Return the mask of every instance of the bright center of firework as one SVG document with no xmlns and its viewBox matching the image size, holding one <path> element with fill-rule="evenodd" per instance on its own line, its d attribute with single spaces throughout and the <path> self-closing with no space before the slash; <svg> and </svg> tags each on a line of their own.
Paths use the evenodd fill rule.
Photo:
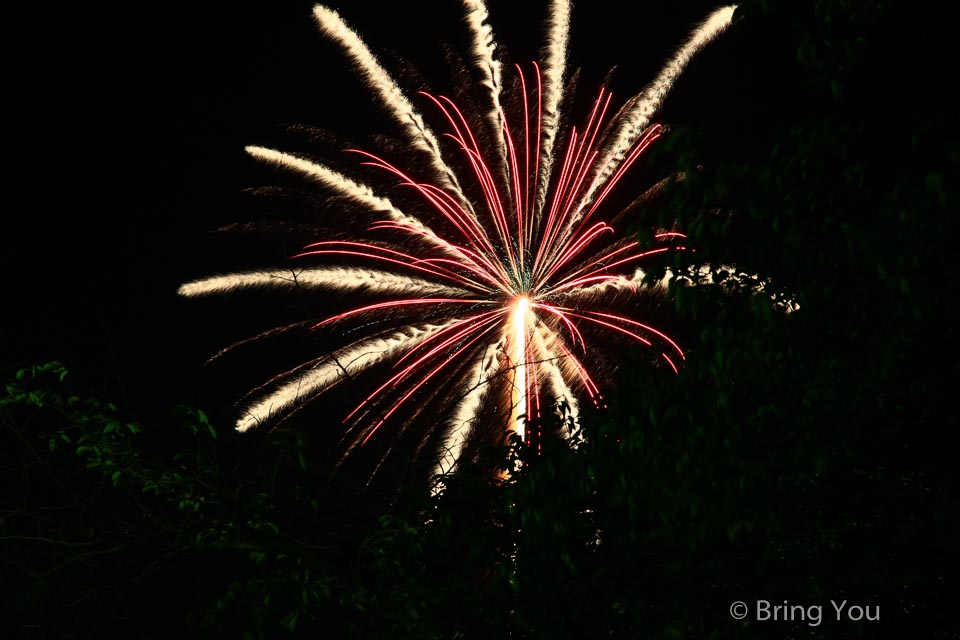
<svg viewBox="0 0 960 640">
<path fill-rule="evenodd" d="M 526 332 L 527 316 L 530 305 L 529 300 L 525 295 L 516 298 L 512 321 L 512 341 L 511 368 L 513 372 L 512 381 L 512 407 L 511 424 L 514 431 L 523 439 L 525 435 L 525 424 L 527 408 L 526 351 Z"/>
</svg>

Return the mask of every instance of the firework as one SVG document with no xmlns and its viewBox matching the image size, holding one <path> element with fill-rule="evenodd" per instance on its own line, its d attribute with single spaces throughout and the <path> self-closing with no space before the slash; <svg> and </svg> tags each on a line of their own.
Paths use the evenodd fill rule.
<svg viewBox="0 0 960 640">
<path fill-rule="evenodd" d="M 551 2 L 541 62 L 504 68 L 482 0 L 462 0 L 471 48 L 461 73 L 476 85 L 457 99 L 429 92 L 405 93 L 362 40 L 334 10 L 316 5 L 313 15 L 322 34 L 337 44 L 402 139 L 377 153 L 349 148 L 350 162 L 322 162 L 308 156 L 252 146 L 246 150 L 255 158 L 300 175 L 335 203 L 330 214 L 342 217 L 342 233 L 307 244 L 288 268 L 219 275 L 184 284 L 179 293 L 189 297 L 265 288 L 367 296 L 370 300 L 312 323 L 312 330 L 325 333 L 337 347 L 273 378 L 259 390 L 236 423 L 241 431 L 287 418 L 306 402 L 370 371 L 383 370 L 356 407 L 343 418 L 343 456 L 377 438 L 393 444 L 409 432 L 418 454 L 429 450 L 440 472 L 449 471 L 482 440 L 498 442 L 511 433 L 527 438 L 528 425 L 538 425 L 547 413 L 560 414 L 568 437 L 572 436 L 581 402 L 603 403 L 593 366 L 603 360 L 602 345 L 632 342 L 647 347 L 667 371 L 676 372 L 685 352 L 667 334 L 636 317 L 644 302 L 663 296 L 666 283 L 646 284 L 640 265 L 646 257 L 682 249 L 683 234 L 663 230 L 649 247 L 616 233 L 614 216 L 603 207 L 611 191 L 663 131 L 651 119 L 690 58 L 729 24 L 735 7 L 723 7 L 706 18 L 648 87 L 613 113 L 610 91 L 600 89 L 586 118 L 576 124 L 565 111 L 570 78 L 566 65 L 570 5 L 562 0 Z M 279 328 L 244 341 L 269 339 Z"/>
</svg>

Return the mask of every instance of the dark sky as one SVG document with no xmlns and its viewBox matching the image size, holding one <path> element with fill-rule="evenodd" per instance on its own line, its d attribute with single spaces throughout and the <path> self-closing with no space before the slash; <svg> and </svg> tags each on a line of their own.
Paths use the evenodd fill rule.
<svg viewBox="0 0 960 640">
<path fill-rule="evenodd" d="M 272 139 L 284 123 L 304 123 L 354 135 L 370 131 L 367 94 L 344 67 L 342 58 L 313 28 L 310 1 L 254 4 L 169 2 L 129 4 L 122 12 L 80 5 L 60 13 L 38 6 L 14 21 L 28 34 L 13 73 L 15 104 L 13 172 L 9 175 L 5 238 L 0 256 L 6 275 L 8 305 L 0 334 L 0 363 L 7 367 L 53 359 L 64 360 L 79 379 L 139 412 L 162 410 L 170 404 L 204 398 L 201 361 L 226 343 L 195 306 L 177 299 L 175 289 L 182 281 L 223 267 L 209 252 L 209 231 L 244 216 L 251 206 L 240 191 L 269 182 L 270 173 L 245 157 L 242 147 Z M 764 117 L 789 117 L 788 82 L 777 74 L 778 52 L 756 55 L 776 34 L 729 34 L 697 60 L 680 82 L 662 114 L 666 121 L 711 127 L 722 138 L 761 136 Z M 619 67 L 612 89 L 621 99 L 642 88 L 693 25 L 717 5 L 693 1 L 667 9 L 654 2 L 639 21 L 619 3 L 603 0 L 575 4 L 570 62 L 585 69 L 581 87 L 597 85 L 611 66 Z M 428 79 L 443 81 L 439 40 L 463 47 L 458 3 L 433 0 L 388 4 L 363 0 L 333 4 L 375 50 L 394 49 L 420 67 Z M 498 40 L 518 63 L 532 59 L 540 45 L 542 9 L 538 3 L 491 2 L 491 17 Z M 235 336 L 235 327 L 224 327 L 224 336 Z"/>
</svg>

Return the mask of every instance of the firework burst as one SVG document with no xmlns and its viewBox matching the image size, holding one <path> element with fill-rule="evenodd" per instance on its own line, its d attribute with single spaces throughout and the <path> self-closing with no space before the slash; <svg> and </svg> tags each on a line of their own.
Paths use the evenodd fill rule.
<svg viewBox="0 0 960 640">
<path fill-rule="evenodd" d="M 605 211 L 604 203 L 623 176 L 664 131 L 650 120 L 691 57 L 730 23 L 734 7 L 724 7 L 707 17 L 648 87 L 614 112 L 610 91 L 601 88 L 582 122 L 574 124 L 566 112 L 572 82 L 565 65 L 571 6 L 564 0 L 551 2 L 541 62 L 506 68 L 499 56 L 483 0 L 462 0 L 471 49 L 459 72 L 473 83 L 455 99 L 426 91 L 406 93 L 336 11 L 317 5 L 313 14 L 322 34 L 337 44 L 400 134 L 400 144 L 389 144 L 377 153 L 348 148 L 350 162 L 336 163 L 255 146 L 246 149 L 254 157 L 300 175 L 335 202 L 330 212 L 342 218 L 342 233 L 307 243 L 289 268 L 218 275 L 183 284 L 179 293 L 191 297 L 256 288 L 274 288 L 368 297 L 367 301 L 312 323 L 311 330 L 325 332 L 337 347 L 271 379 L 257 391 L 236 424 L 241 431 L 287 418 L 307 402 L 368 371 L 385 370 L 343 420 L 343 456 L 377 438 L 393 444 L 409 432 L 416 453 L 432 452 L 439 471 L 449 471 L 482 440 L 497 442 L 512 432 L 525 439 L 546 413 L 560 414 L 570 437 L 582 402 L 603 403 L 594 370 L 606 347 L 632 342 L 647 347 L 667 371 L 676 372 L 685 352 L 667 334 L 636 317 L 644 302 L 664 295 L 663 283 L 647 285 L 639 265 L 650 256 L 683 249 L 681 232 L 661 231 L 649 246 L 616 233 L 620 213 Z M 246 340 L 268 340 L 280 327 Z M 440 125 L 431 129 L 421 112 Z"/>
</svg>

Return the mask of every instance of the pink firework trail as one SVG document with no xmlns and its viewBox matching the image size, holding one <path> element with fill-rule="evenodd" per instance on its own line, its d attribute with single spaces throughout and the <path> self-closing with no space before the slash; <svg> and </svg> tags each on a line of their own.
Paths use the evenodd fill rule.
<svg viewBox="0 0 960 640">
<path fill-rule="evenodd" d="M 648 349 L 674 374 L 685 353 L 669 335 L 633 317 L 643 299 L 664 295 L 662 287 L 645 285 L 638 264 L 648 257 L 682 249 L 683 234 L 672 230 L 655 235 L 656 247 L 619 236 L 604 212 L 608 196 L 664 130 L 650 120 L 673 82 L 696 51 L 728 26 L 734 7 L 720 8 L 699 25 L 652 84 L 611 116 L 612 94 L 601 88 L 581 126 L 560 127 L 569 9 L 568 2 L 552 1 L 544 60 L 525 71 L 517 64 L 505 83 L 482 1 L 463 0 L 472 42 L 470 69 L 482 99 L 466 108 L 447 96 L 418 91 L 417 98 L 442 126 L 439 138 L 362 41 L 334 11 L 318 5 L 313 12 L 322 32 L 342 47 L 347 58 L 406 139 L 411 168 L 403 169 L 383 155 L 350 148 L 354 171 L 371 172 L 367 183 L 306 157 L 258 147 L 247 148 L 251 155 L 302 175 L 343 204 L 353 220 L 357 211 L 366 215 L 366 223 L 356 238 L 312 241 L 294 259 L 297 267 L 213 276 L 182 285 L 183 296 L 222 293 L 254 287 L 294 288 L 334 293 L 365 293 L 375 299 L 315 322 L 313 330 L 333 332 L 342 346 L 272 379 L 237 422 L 241 430 L 287 417 L 310 400 L 381 366 L 393 369 L 344 419 L 344 455 L 378 437 L 394 443 L 409 432 L 419 452 L 426 448 L 436 455 L 437 471 L 449 471 L 482 440 L 497 442 L 512 432 L 525 437 L 528 423 L 539 423 L 545 411 L 562 412 L 568 435 L 576 422 L 579 397 L 601 405 L 601 390 L 589 373 L 592 364 L 604 362 L 602 345 L 632 342 Z M 385 196 L 401 192 L 402 207 Z M 254 338 L 269 339 L 279 328 Z M 385 458 L 393 444 L 381 447 Z"/>
</svg>

